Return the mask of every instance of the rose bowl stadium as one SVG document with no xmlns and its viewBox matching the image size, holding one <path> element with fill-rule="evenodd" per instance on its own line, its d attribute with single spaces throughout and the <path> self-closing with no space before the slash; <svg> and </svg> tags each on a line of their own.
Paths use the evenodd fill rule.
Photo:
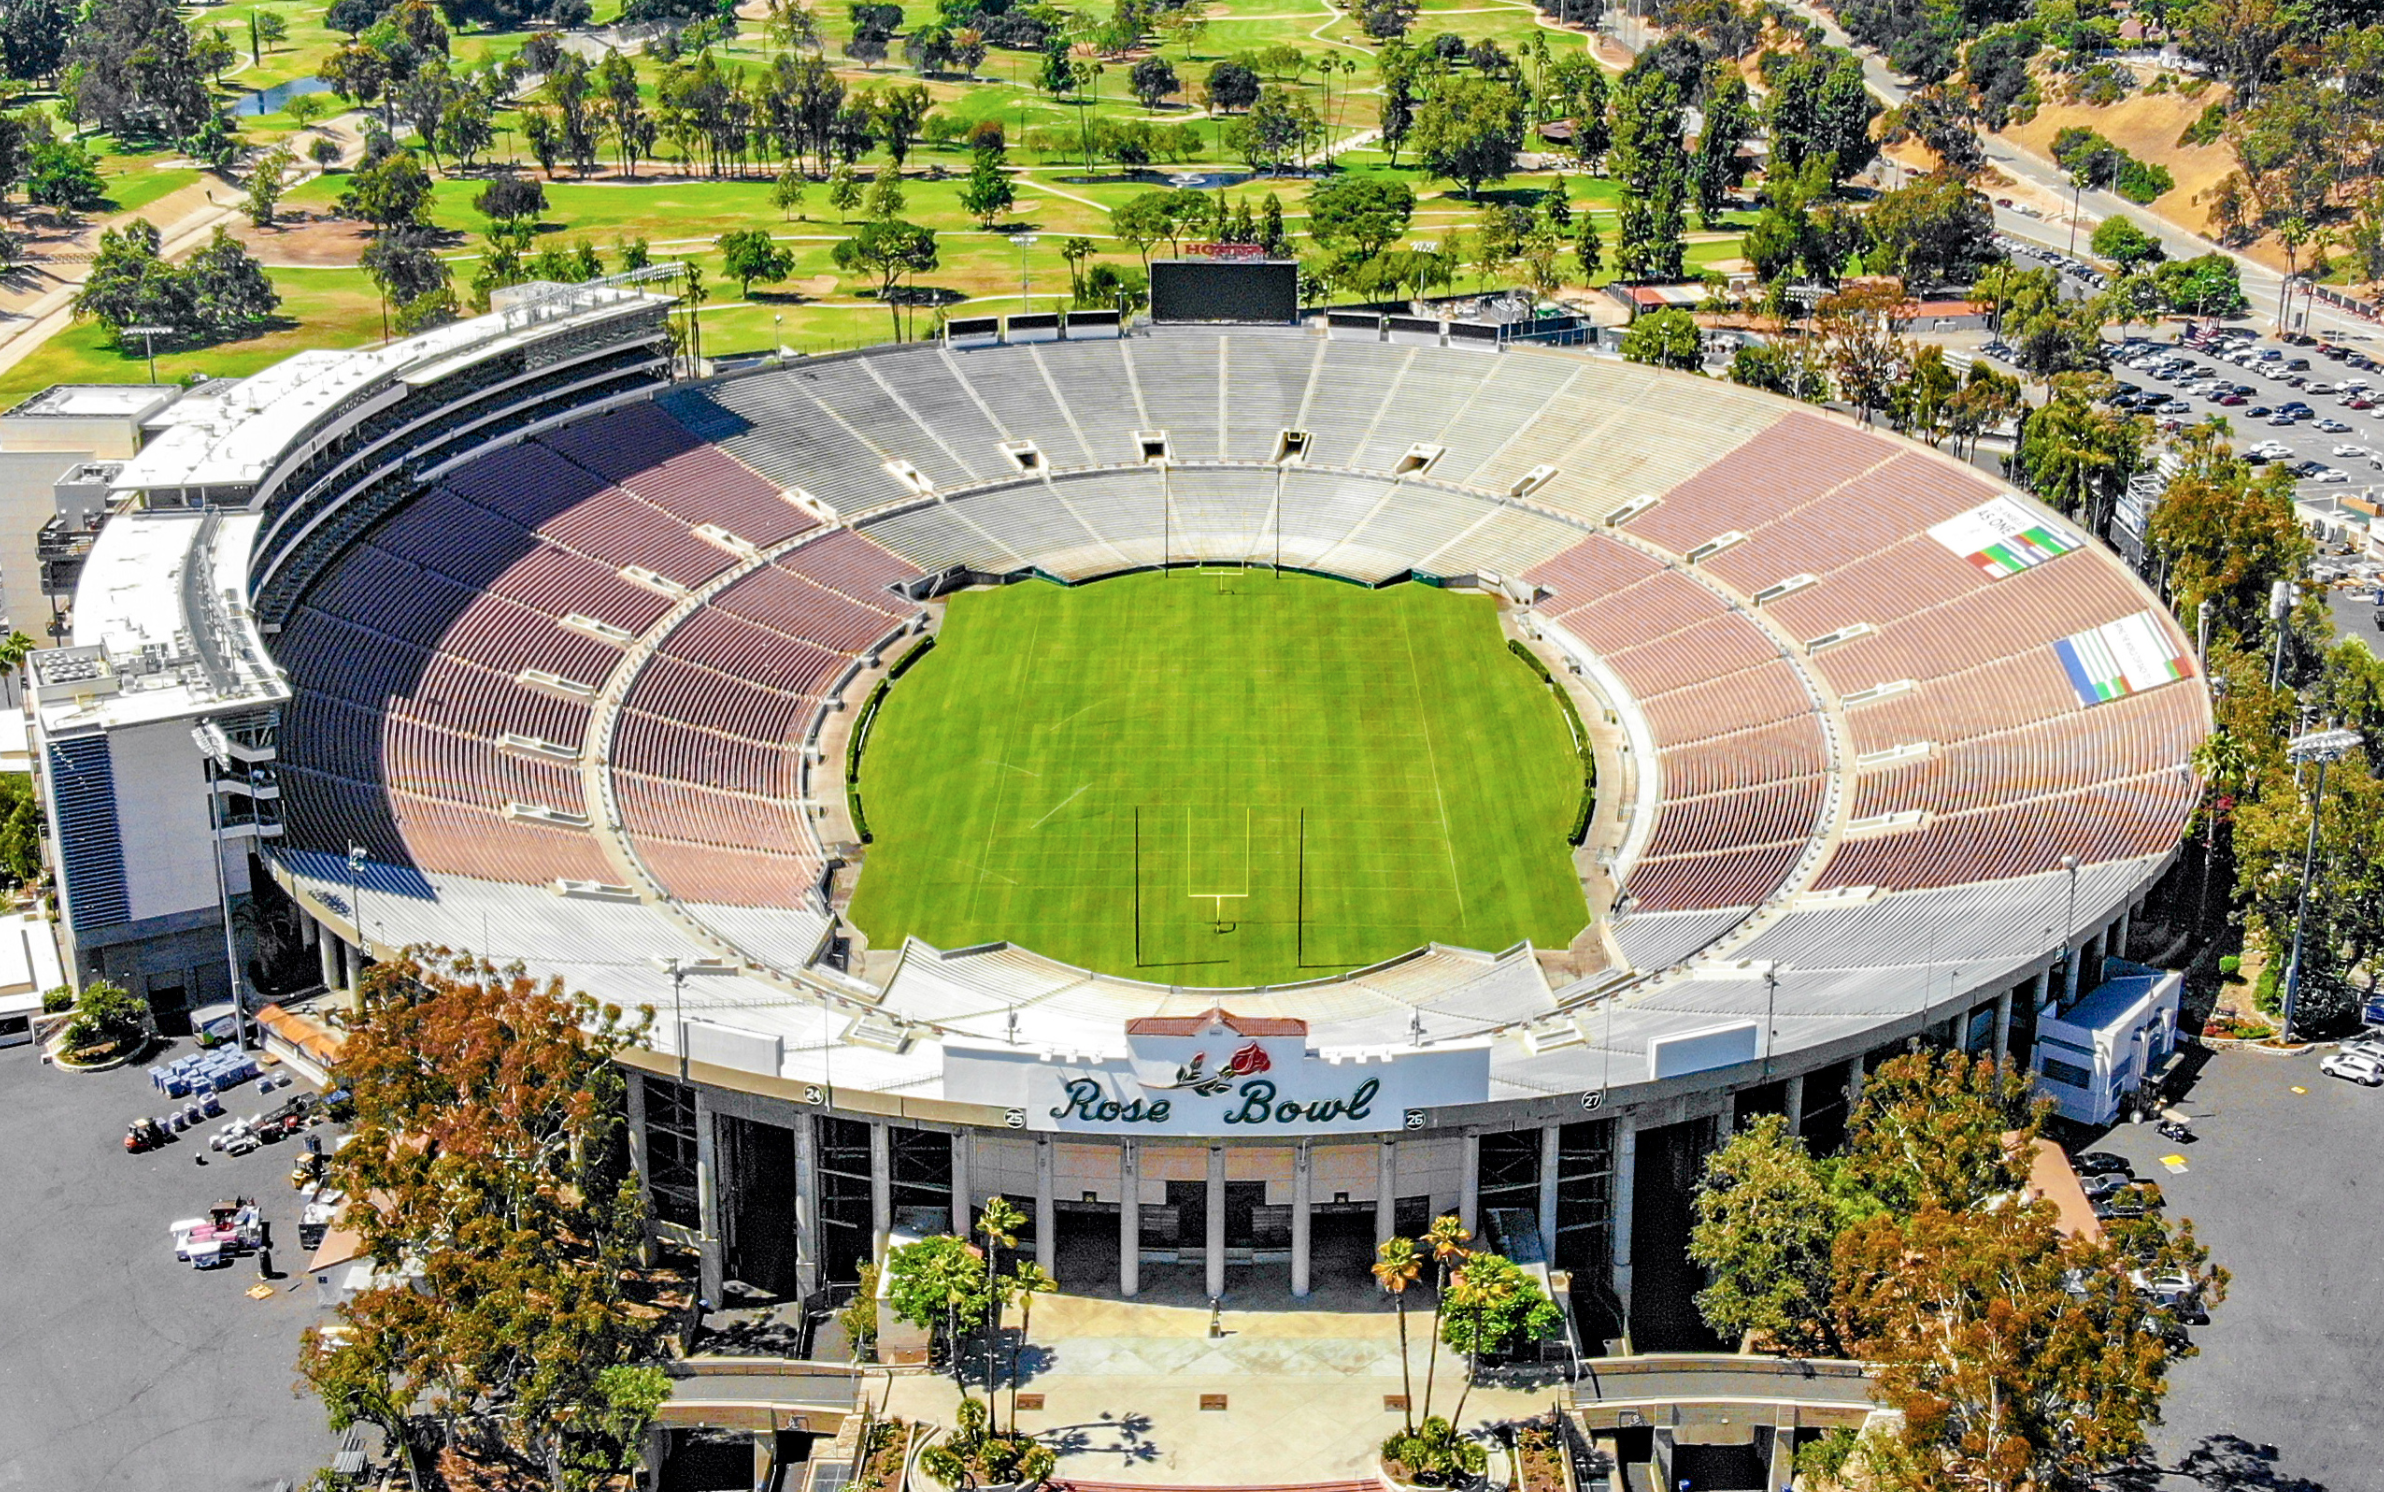
<svg viewBox="0 0 2384 1492">
<path fill-rule="evenodd" d="M 997 1194 L 1027 1214 L 1026 1245 L 1070 1287 L 1134 1295 L 1165 1269 L 1253 1300 L 1361 1275 L 1376 1240 L 1445 1212 L 1568 1282 L 1578 1338 L 1686 1339 L 1685 1197 L 1701 1157 L 1743 1115 L 1771 1111 L 1830 1144 L 1866 1067 L 1916 1039 L 2012 1055 L 2081 1112 L 2123 1097 L 2171 1046 L 2174 998 L 2118 1001 L 2132 919 L 2168 868 L 2193 805 L 2210 704 L 2185 636 L 2121 561 L 2055 514 L 1943 452 L 1739 386 L 1403 317 L 1125 327 L 1111 314 L 954 323 L 941 339 L 691 379 L 672 357 L 668 298 L 630 280 L 521 288 L 490 314 L 368 350 L 313 353 L 167 402 L 105 479 L 113 511 L 82 564 L 69 645 L 35 655 L 34 743 L 77 980 L 106 975 L 169 1009 L 226 997 L 226 907 L 283 917 L 334 1007 L 367 963 L 417 943 L 472 950 L 655 1016 L 629 1082 L 634 1148 L 666 1241 L 701 1252 L 706 1286 L 808 1298 L 850 1282 L 890 1236 L 945 1229 Z"/>
</svg>

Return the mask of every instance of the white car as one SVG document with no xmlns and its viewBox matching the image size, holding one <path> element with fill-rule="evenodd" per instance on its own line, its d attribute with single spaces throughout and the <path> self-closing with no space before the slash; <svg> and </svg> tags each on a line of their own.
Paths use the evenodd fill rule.
<svg viewBox="0 0 2384 1492">
<path fill-rule="evenodd" d="M 2348 482 L 2348 473 L 2337 468 L 2328 468 L 2307 479 L 2317 484 L 2339 484 Z"/>
<path fill-rule="evenodd" d="M 2323 1074 L 2372 1087 L 2384 1086 L 2384 1058 L 2354 1052 L 2350 1053 L 2339 1052 L 2324 1059 L 2319 1066 Z"/>
<path fill-rule="evenodd" d="M 2313 427 L 2322 433 L 2335 434 L 2347 433 L 2351 427 L 2341 421 L 2330 418 L 2319 419 Z"/>
<path fill-rule="evenodd" d="M 2350 443 L 2340 443 L 2332 447 L 2332 455 L 2339 458 L 2368 458 L 2374 454 L 2370 448 L 2362 445 Z"/>
</svg>

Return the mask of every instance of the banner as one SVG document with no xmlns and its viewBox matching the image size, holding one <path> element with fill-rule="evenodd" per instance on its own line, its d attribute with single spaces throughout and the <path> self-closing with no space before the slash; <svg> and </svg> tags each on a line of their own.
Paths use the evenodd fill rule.
<svg viewBox="0 0 2384 1492">
<path fill-rule="evenodd" d="M 2036 517 L 2012 498 L 1998 497 L 1989 503 L 1931 527 L 1927 533 L 1940 544 L 1995 580 L 2022 572 L 2080 547 L 2083 541 Z"/>
<path fill-rule="evenodd" d="M 2146 690 L 2193 675 L 2192 658 L 2172 638 L 2157 613 L 2147 611 L 2056 641 L 2052 646 L 2083 706 L 2090 706 Z"/>
</svg>

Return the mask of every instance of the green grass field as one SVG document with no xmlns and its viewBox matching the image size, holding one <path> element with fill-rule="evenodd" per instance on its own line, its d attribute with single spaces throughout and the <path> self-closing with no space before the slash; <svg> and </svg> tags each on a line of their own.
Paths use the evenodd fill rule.
<svg viewBox="0 0 2384 1492">
<path fill-rule="evenodd" d="M 1173 984 L 1221 986 L 1309 980 L 1393 956 L 1432 940 L 1494 950 L 1524 939 L 1561 948 L 1588 920 L 1564 835 L 1581 784 L 1568 724 L 1541 682 L 1506 650 L 1491 599 L 1407 584 L 1379 591 L 1304 576 L 1175 570 L 1068 588 L 1040 582 L 955 597 L 937 649 L 892 687 L 868 737 L 860 780 L 874 844 L 850 911 L 878 949 L 913 934 L 945 949 L 1004 938 L 1073 964 Z"/>
</svg>

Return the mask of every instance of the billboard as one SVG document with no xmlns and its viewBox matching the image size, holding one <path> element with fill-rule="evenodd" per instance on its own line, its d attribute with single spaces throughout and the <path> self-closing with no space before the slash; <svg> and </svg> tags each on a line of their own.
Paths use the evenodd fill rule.
<svg viewBox="0 0 2384 1492">
<path fill-rule="evenodd" d="M 2053 649 L 2082 706 L 2093 706 L 2193 675 L 2192 661 L 2156 613 L 2149 610 L 2054 642 Z"/>
<path fill-rule="evenodd" d="M 1930 537 L 1994 580 L 2023 572 L 2080 547 L 2084 541 L 2042 520 L 2008 497 L 1998 497 L 1982 506 L 1929 528 Z"/>
<path fill-rule="evenodd" d="M 1203 259 L 1155 260 L 1151 267 L 1151 315 L 1156 323 L 1248 323 L 1288 325 L 1298 317 L 1298 267 L 1295 261 L 1234 261 Z"/>
</svg>

